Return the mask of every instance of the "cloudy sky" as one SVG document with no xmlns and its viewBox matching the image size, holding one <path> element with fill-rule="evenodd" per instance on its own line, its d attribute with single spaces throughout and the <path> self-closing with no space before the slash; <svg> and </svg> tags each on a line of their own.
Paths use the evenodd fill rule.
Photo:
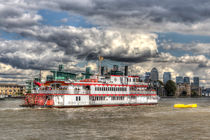
<svg viewBox="0 0 210 140">
<path fill-rule="evenodd" d="M 120 65 L 129 65 L 131 69 L 132 73 L 141 74 L 141 75 L 155 67 L 159 70 L 161 80 L 163 72 L 171 72 L 173 80 L 177 76 L 188 76 L 192 78 L 194 76 L 200 76 L 200 81 L 202 86 L 210 87 L 210 1 L 204 0 L 129 0 L 38 0 L 0 0 L 0 82 L 20 82 L 37 75 L 40 69 L 44 70 L 43 73 L 47 73 L 47 70 L 56 68 L 59 63 L 64 63 L 67 69 L 83 71 L 85 66 L 96 67 L 96 59 L 98 55 L 104 56 L 106 60 L 103 65 L 110 65 L 116 63 Z"/>
</svg>

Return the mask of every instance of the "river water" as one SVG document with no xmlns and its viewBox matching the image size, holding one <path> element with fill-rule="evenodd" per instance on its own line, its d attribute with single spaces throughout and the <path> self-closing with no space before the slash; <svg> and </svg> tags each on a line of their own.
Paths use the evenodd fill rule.
<svg viewBox="0 0 210 140">
<path fill-rule="evenodd" d="M 12 99 L 0 100 L 0 140 L 41 140 L 63 140 L 70 139 L 74 140 L 78 139 L 81 140 L 107 139 L 120 140 L 124 139 L 139 140 L 181 140 L 185 139 L 187 140 L 210 139 L 210 98 L 162 98 L 158 105 L 148 106 L 136 106 L 114 107 L 103 107 L 81 108 L 53 109 L 41 109 L 19 107 L 19 105 L 23 103 L 23 99 Z M 186 103 L 184 104 L 195 103 L 199 104 L 197 108 L 176 109 L 172 106 L 176 103 Z"/>
</svg>

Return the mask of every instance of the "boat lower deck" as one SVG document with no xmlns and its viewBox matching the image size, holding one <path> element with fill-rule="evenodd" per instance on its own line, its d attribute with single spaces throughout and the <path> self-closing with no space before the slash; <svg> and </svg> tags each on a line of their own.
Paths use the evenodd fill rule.
<svg viewBox="0 0 210 140">
<path fill-rule="evenodd" d="M 87 105 L 73 106 L 52 106 L 52 108 L 70 108 L 85 107 L 106 107 L 121 106 L 132 106 L 147 105 L 156 105 L 159 103 L 147 103 L 145 104 L 111 104 L 97 105 Z"/>
</svg>

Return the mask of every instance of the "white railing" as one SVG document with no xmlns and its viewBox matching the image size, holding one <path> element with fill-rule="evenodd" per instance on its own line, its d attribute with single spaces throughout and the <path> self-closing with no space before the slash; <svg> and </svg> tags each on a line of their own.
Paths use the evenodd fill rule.
<svg viewBox="0 0 210 140">
<path fill-rule="evenodd" d="M 32 90 L 32 93 L 37 93 L 50 94 L 70 94 L 70 91 L 66 90 Z"/>
<path fill-rule="evenodd" d="M 49 94 L 90 94 L 90 90 L 85 90 L 81 91 L 77 90 L 72 91 L 70 90 L 32 90 L 32 93 Z"/>
<path fill-rule="evenodd" d="M 130 93 L 133 94 L 155 94 L 155 92 L 153 91 L 132 91 L 131 89 Z"/>
</svg>

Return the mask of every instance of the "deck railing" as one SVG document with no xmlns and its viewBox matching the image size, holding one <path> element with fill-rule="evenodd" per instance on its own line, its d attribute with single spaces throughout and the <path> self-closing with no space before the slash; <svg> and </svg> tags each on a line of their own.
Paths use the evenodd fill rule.
<svg viewBox="0 0 210 140">
<path fill-rule="evenodd" d="M 73 90 L 32 90 L 32 93 L 36 94 L 40 93 L 41 94 L 90 94 L 90 90 L 82 90 L 84 91 L 75 90 L 71 91 Z"/>
<path fill-rule="evenodd" d="M 157 92 L 151 91 L 135 91 L 131 90 L 130 93 L 133 94 L 155 94 Z"/>
</svg>

